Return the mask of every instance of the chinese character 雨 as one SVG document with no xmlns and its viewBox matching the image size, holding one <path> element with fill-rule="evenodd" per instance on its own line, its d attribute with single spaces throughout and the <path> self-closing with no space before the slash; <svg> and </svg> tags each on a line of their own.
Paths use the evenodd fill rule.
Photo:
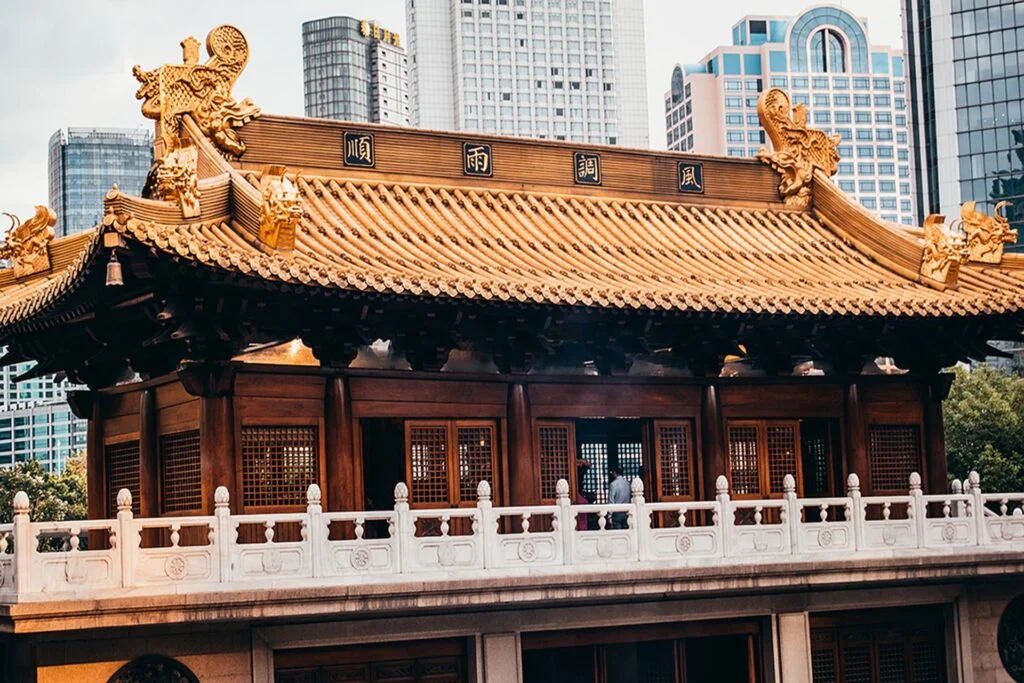
<svg viewBox="0 0 1024 683">
<path fill-rule="evenodd" d="M 490 157 L 490 147 L 487 145 L 478 145 L 474 146 L 465 146 L 465 162 L 467 172 L 473 174 L 489 174 L 491 170 Z"/>
</svg>

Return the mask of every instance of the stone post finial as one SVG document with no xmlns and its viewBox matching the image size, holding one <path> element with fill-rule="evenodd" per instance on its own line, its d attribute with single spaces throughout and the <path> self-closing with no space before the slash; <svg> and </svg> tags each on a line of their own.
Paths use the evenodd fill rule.
<svg viewBox="0 0 1024 683">
<path fill-rule="evenodd" d="M 224 486 L 218 486 L 215 491 L 214 497 L 215 507 L 218 508 L 227 508 L 229 504 L 230 500 L 228 489 Z"/>
<path fill-rule="evenodd" d="M 635 503 L 639 503 L 644 501 L 644 485 L 642 479 L 639 477 L 634 477 L 631 483 L 631 500 Z"/>
<path fill-rule="evenodd" d="M 492 491 L 490 484 L 485 480 L 481 480 L 478 485 L 477 490 L 477 496 L 479 501 L 491 501 Z"/>
<path fill-rule="evenodd" d="M 556 500 L 568 500 L 569 494 L 569 482 L 565 479 L 559 479 L 556 483 Z"/>
<path fill-rule="evenodd" d="M 728 481 L 725 475 L 719 475 L 716 480 L 716 494 L 720 495 L 728 493 Z"/>
<path fill-rule="evenodd" d="M 126 511 L 130 511 L 132 506 L 132 493 L 126 488 L 121 488 L 118 492 L 116 499 L 118 512 Z"/>
<path fill-rule="evenodd" d="M 796 489 L 796 481 L 792 474 L 787 473 L 784 477 L 783 482 L 783 492 L 788 494 L 789 493 L 795 493 Z"/>
<path fill-rule="evenodd" d="M 960 479 L 954 479 L 950 485 L 951 492 L 956 495 L 963 494 L 963 485 Z"/>
<path fill-rule="evenodd" d="M 13 511 L 15 515 L 26 515 L 29 513 L 30 503 L 27 493 L 23 491 L 18 491 L 13 498 Z"/>
<path fill-rule="evenodd" d="M 976 471 L 971 471 L 968 476 L 968 484 L 971 491 L 975 490 L 980 491 L 980 474 Z"/>
<path fill-rule="evenodd" d="M 396 505 L 408 503 L 409 494 L 409 490 L 407 486 L 404 482 L 398 482 L 394 489 L 394 496 Z"/>
<path fill-rule="evenodd" d="M 911 492 L 920 491 L 922 486 L 922 480 L 921 475 L 917 472 L 911 472 L 909 479 L 909 484 Z"/>
<path fill-rule="evenodd" d="M 848 493 L 859 492 L 860 488 L 860 483 L 859 476 L 855 472 L 851 472 L 847 479 L 847 485 Z"/>
<path fill-rule="evenodd" d="M 321 505 L 322 499 L 322 493 L 318 484 L 314 483 L 307 488 L 307 505 Z"/>
</svg>

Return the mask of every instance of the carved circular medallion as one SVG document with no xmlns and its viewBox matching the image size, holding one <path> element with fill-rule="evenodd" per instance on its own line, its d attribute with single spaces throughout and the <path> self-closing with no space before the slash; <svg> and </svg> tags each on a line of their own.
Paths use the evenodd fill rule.
<svg viewBox="0 0 1024 683">
<path fill-rule="evenodd" d="M 281 571 L 283 564 L 283 559 L 279 551 L 274 550 L 263 552 L 262 561 L 263 570 L 268 574 L 276 574 Z"/>
<path fill-rule="evenodd" d="M 439 546 L 438 551 L 438 561 L 441 566 L 448 567 L 454 565 L 456 560 L 456 554 L 454 546 L 449 541 Z"/>
<path fill-rule="evenodd" d="M 690 551 L 692 547 L 692 539 L 688 536 L 678 536 L 676 542 L 676 548 L 679 553 L 684 554 Z"/>
<path fill-rule="evenodd" d="M 165 561 L 164 566 L 165 572 L 168 577 L 175 580 L 180 580 L 185 576 L 187 569 L 187 561 L 181 554 L 168 557 Z"/>
<path fill-rule="evenodd" d="M 820 529 L 818 536 L 818 542 L 820 547 L 826 548 L 831 546 L 834 541 L 833 531 L 829 529 Z"/>
<path fill-rule="evenodd" d="M 1000 618 L 997 634 L 997 645 L 1001 661 L 1005 669 L 1015 681 L 1024 682 L 1024 594 L 1013 599 L 1004 610 Z"/>
<path fill-rule="evenodd" d="M 518 557 L 524 562 L 531 562 L 535 560 L 537 556 L 537 550 L 536 545 L 531 541 L 528 540 L 521 542 L 518 548 Z"/>
<path fill-rule="evenodd" d="M 362 547 L 358 547 L 350 554 L 350 562 L 353 568 L 360 570 L 368 568 L 371 561 L 370 551 Z"/>
<path fill-rule="evenodd" d="M 951 523 L 947 523 L 942 530 L 942 539 L 948 543 L 952 543 L 956 537 L 956 531 L 954 525 Z"/>
</svg>

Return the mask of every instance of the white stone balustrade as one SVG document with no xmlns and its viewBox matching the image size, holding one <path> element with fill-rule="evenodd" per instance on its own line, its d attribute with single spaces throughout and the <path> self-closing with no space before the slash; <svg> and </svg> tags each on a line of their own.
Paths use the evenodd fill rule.
<svg viewBox="0 0 1024 683">
<path fill-rule="evenodd" d="M 849 475 L 846 497 L 798 498 L 794 477 L 785 476 L 782 497 L 762 500 L 732 499 L 724 476 L 718 478 L 714 501 L 646 503 L 641 480 L 633 480 L 631 503 L 570 505 L 568 483 L 559 480 L 555 505 L 493 507 L 489 482 L 480 482 L 476 506 L 452 509 L 411 509 L 407 485 L 397 484 L 393 510 L 368 512 L 323 512 L 320 487 L 309 486 L 306 512 L 231 515 L 227 489 L 216 489 L 214 516 L 134 518 L 130 493 L 122 488 L 117 497 L 118 513 L 113 520 L 34 522 L 29 519 L 29 500 L 22 491 L 14 497 L 13 524 L 0 525 L 0 602 L 114 594 L 131 588 L 133 594 L 226 589 L 273 585 L 310 585 L 310 580 L 342 582 L 501 577 L 560 571 L 589 572 L 629 568 L 713 567 L 764 562 L 823 562 L 863 557 L 908 557 L 965 552 L 1024 552 L 1024 493 L 983 493 L 976 472 L 963 484 L 954 481 L 949 494 L 922 495 L 920 475 L 913 473 L 907 495 L 862 497 L 856 474 Z"/>
</svg>

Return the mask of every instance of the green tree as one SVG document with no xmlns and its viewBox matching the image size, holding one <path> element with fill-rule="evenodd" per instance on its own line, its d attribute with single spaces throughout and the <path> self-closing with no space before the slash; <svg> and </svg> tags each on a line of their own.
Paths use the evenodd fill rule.
<svg viewBox="0 0 1024 683">
<path fill-rule="evenodd" d="M 0 470 L 0 523 L 12 522 L 12 507 L 14 495 L 19 491 L 25 491 L 30 501 L 30 518 L 39 521 L 56 521 L 82 519 L 87 518 L 87 492 L 84 455 L 79 454 L 69 459 L 64 472 L 57 474 L 47 472 L 39 462 L 34 460 L 18 463 L 13 467 Z"/>
<path fill-rule="evenodd" d="M 955 377 L 949 396 L 943 405 L 947 454 L 950 476 L 964 481 L 971 470 L 979 471 L 983 491 L 999 492 L 1024 490 L 1024 379 L 982 364 L 969 372 L 959 367 L 955 369 Z"/>
</svg>

